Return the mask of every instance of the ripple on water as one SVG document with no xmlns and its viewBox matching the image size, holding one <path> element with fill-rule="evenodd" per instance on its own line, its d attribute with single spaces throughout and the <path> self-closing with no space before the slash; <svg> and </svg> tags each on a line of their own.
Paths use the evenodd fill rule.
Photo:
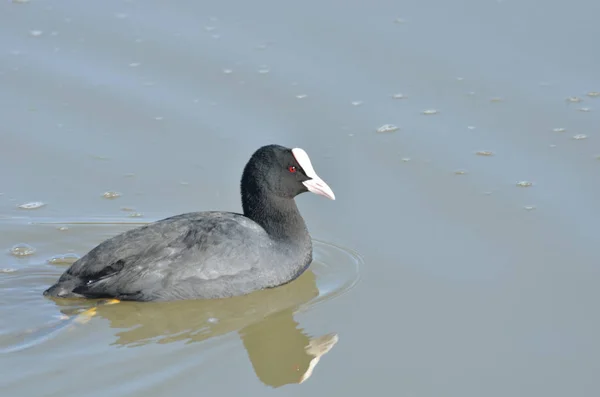
<svg viewBox="0 0 600 397">
<path fill-rule="evenodd" d="M 232 332 L 244 333 L 250 327 L 271 325 L 268 318 L 290 316 L 290 323 L 295 312 L 308 312 L 313 306 L 322 304 L 343 294 L 353 287 L 359 279 L 359 269 L 363 262 L 360 256 L 350 250 L 314 239 L 313 246 L 313 262 L 307 271 L 296 280 L 280 287 L 260 291 L 244 296 L 225 299 L 145 303 L 141 302 L 124 302 L 117 305 L 99 305 L 94 313 L 105 321 L 86 325 L 94 327 L 107 327 L 114 330 L 107 333 L 106 340 L 98 340 L 97 344 L 116 344 L 134 347 L 152 343 L 166 343 L 178 341 L 198 342 Z M 62 274 L 64 268 L 41 264 L 34 268 L 30 268 L 0 277 L 0 298 L 7 298 L 0 307 L 0 318 L 12 313 L 12 321 L 0 324 L 0 352 L 14 352 L 40 345 L 49 340 L 65 338 L 64 331 L 81 326 L 93 319 L 78 314 L 99 303 L 94 301 L 54 301 L 42 298 L 42 292 Z M 74 254 L 55 257 L 61 263 L 66 258 L 75 259 Z M 79 343 L 71 333 L 65 343 Z M 229 343 L 229 337 L 214 343 Z M 85 338 L 86 332 L 82 332 L 80 336 Z"/>
</svg>

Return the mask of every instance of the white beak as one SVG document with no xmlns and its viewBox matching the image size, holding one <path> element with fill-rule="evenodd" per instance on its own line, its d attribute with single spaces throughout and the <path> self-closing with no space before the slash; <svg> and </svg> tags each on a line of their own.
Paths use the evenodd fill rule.
<svg viewBox="0 0 600 397">
<path fill-rule="evenodd" d="M 316 173 L 313 168 L 310 160 L 306 152 L 302 149 L 298 148 L 293 148 L 292 153 L 296 160 L 310 179 L 306 181 L 302 182 L 310 192 L 326 197 L 332 200 L 335 200 L 335 196 L 332 190 Z"/>
</svg>

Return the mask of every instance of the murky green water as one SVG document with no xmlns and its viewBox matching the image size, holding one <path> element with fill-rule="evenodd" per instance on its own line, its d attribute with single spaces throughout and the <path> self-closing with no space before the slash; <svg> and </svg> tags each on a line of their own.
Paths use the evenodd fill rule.
<svg viewBox="0 0 600 397">
<path fill-rule="evenodd" d="M 103 1 L 99 2 L 32 0 L 0 3 L 0 251 L 0 394 L 10 396 L 118 396 L 311 394 L 361 396 L 374 393 L 413 396 L 596 396 L 600 323 L 595 314 L 599 298 L 600 139 L 599 4 L 588 0 L 565 2 L 470 0 L 457 1 L 285 2 Z M 309 273 L 284 288 L 227 301 L 97 305 L 95 317 L 83 322 L 81 313 L 95 303 L 52 302 L 40 294 L 65 268 L 65 262 L 137 222 L 147 222 L 183 212 L 213 209 L 240 211 L 239 180 L 243 166 L 254 149 L 268 142 L 304 148 L 337 195 L 335 202 L 304 194 L 297 202 L 317 243 L 316 260 Z"/>
</svg>

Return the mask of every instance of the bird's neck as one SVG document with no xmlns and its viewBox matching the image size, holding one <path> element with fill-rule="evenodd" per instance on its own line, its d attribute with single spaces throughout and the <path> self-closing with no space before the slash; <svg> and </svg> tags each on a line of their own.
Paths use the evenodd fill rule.
<svg viewBox="0 0 600 397">
<path fill-rule="evenodd" d="M 269 235 L 275 240 L 290 242 L 299 245 L 303 245 L 311 240 L 304 221 L 298 209 L 294 199 L 278 197 L 264 192 L 257 188 L 256 191 L 250 192 L 242 190 L 242 203 L 244 215 L 262 226 Z"/>
</svg>

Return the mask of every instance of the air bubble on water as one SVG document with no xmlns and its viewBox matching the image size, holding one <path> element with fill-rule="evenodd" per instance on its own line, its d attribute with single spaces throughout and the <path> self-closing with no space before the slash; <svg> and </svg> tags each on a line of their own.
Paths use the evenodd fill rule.
<svg viewBox="0 0 600 397">
<path fill-rule="evenodd" d="M 72 264 L 80 258 L 77 254 L 71 253 L 67 253 L 65 254 L 52 256 L 52 257 L 48 259 L 48 263 L 55 265 L 70 265 Z"/>
<path fill-rule="evenodd" d="M 108 191 L 104 193 L 103 196 L 106 199 L 115 199 L 121 197 L 122 195 L 121 193 L 113 191 Z"/>
<path fill-rule="evenodd" d="M 591 108 L 587 107 L 584 107 L 577 109 L 581 112 L 590 112 L 591 110 Z"/>
<path fill-rule="evenodd" d="M 592 91 L 591 91 L 586 94 L 589 97 L 595 98 L 596 97 L 600 97 L 600 92 Z"/>
<path fill-rule="evenodd" d="M 571 137 L 575 140 L 582 140 L 587 138 L 587 135 L 583 134 L 578 134 Z"/>
<path fill-rule="evenodd" d="M 574 96 L 572 96 L 567 98 L 566 97 L 565 101 L 571 103 L 578 103 L 582 102 L 582 99 L 580 97 Z"/>
<path fill-rule="evenodd" d="M 393 132 L 399 130 L 399 127 L 395 125 L 391 124 L 384 124 L 375 131 L 378 133 L 388 133 Z"/>
<path fill-rule="evenodd" d="M 439 113 L 439 111 L 434 109 L 428 109 L 421 112 L 424 115 L 435 115 Z"/>
<path fill-rule="evenodd" d="M 350 103 L 354 106 L 361 106 L 363 103 L 363 101 L 353 101 Z"/>
<path fill-rule="evenodd" d="M 494 153 L 492 151 L 484 150 L 480 150 L 476 152 L 476 155 L 483 156 L 493 156 Z"/>
<path fill-rule="evenodd" d="M 36 252 L 35 248 L 29 245 L 24 243 L 20 243 L 13 246 L 10 250 L 11 255 L 18 257 L 20 257 L 32 255 Z"/>
<path fill-rule="evenodd" d="M 404 94 L 400 93 L 395 93 L 397 94 L 393 94 L 392 97 L 394 99 L 406 99 L 406 96 Z"/>
<path fill-rule="evenodd" d="M 43 32 L 44 31 L 38 30 L 30 30 L 29 34 L 33 37 L 38 37 L 42 36 Z"/>
<path fill-rule="evenodd" d="M 37 209 L 42 207 L 46 205 L 46 203 L 37 201 L 38 202 L 30 202 L 19 205 L 18 204 L 18 208 L 23 209 L 29 210 L 33 209 Z"/>
<path fill-rule="evenodd" d="M 528 181 L 520 181 L 516 183 L 516 186 L 521 187 L 529 187 L 533 185 L 533 183 Z"/>
<path fill-rule="evenodd" d="M 296 98 L 299 99 L 304 99 L 308 97 L 308 95 L 304 94 L 303 94 L 296 95 Z"/>
<path fill-rule="evenodd" d="M 554 127 L 553 132 L 555 132 L 559 133 L 566 132 L 566 128 L 558 127 L 560 128 L 555 128 Z"/>
</svg>

